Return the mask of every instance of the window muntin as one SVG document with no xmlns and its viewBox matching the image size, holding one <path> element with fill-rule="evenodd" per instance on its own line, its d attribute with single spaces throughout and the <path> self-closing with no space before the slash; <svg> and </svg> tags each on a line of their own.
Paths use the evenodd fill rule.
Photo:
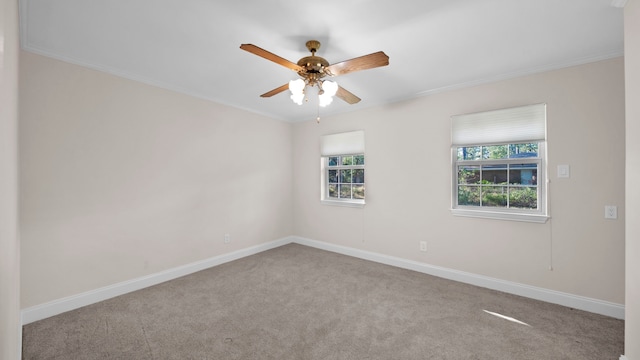
<svg viewBox="0 0 640 360">
<path fill-rule="evenodd" d="M 455 171 L 454 208 L 542 214 L 543 210 L 543 194 L 537 180 L 542 170 L 542 152 L 544 147 L 542 142 L 527 142 L 525 143 L 495 144 L 472 146 L 458 146 L 453 148 L 455 161 Z"/>
<path fill-rule="evenodd" d="M 365 196 L 365 181 L 364 154 L 357 154 L 355 155 L 339 155 L 326 157 L 326 182 L 325 186 L 326 192 L 323 197 L 327 200 L 342 201 L 364 202 Z"/>
</svg>

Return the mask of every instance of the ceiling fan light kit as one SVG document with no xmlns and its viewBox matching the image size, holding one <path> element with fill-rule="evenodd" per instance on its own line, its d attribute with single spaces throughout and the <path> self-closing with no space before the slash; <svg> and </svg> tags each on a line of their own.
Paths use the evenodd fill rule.
<svg viewBox="0 0 640 360">
<path fill-rule="evenodd" d="M 304 89 L 306 85 L 302 79 L 298 79 L 296 80 L 291 80 L 289 83 L 289 89 L 291 93 L 290 97 L 294 103 L 299 104 L 297 105 L 302 105 L 302 104 L 304 97 Z"/>
<path fill-rule="evenodd" d="M 328 105 L 333 101 L 333 96 L 337 93 L 338 87 L 338 83 L 331 81 L 324 81 L 319 84 L 319 106 L 324 107 Z"/>
<path fill-rule="evenodd" d="M 318 100 L 320 106 L 326 106 L 330 104 L 335 96 L 350 104 L 358 103 L 361 99 L 340 86 L 336 82 L 323 80 L 327 76 L 333 77 L 357 71 L 389 65 L 389 57 L 382 51 L 337 63 L 331 64 L 323 58 L 315 55 L 321 44 L 316 40 L 308 40 L 306 44 L 307 49 L 311 52 L 311 56 L 302 57 L 296 64 L 292 62 L 256 46 L 252 44 L 243 44 L 239 47 L 244 50 L 291 69 L 301 77 L 296 80 L 292 80 L 288 83 L 261 95 L 261 97 L 270 97 L 289 89 L 291 93 L 290 97 L 294 103 L 301 105 L 305 99 L 305 88 L 318 86 Z"/>
</svg>

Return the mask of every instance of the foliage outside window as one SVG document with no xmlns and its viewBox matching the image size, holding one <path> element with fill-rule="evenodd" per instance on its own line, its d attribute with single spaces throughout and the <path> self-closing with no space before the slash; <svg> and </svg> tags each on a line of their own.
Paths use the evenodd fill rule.
<svg viewBox="0 0 640 360">
<path fill-rule="evenodd" d="M 338 155 L 325 157 L 325 189 L 324 200 L 364 203 L 365 195 L 365 159 L 363 154 L 355 155 Z"/>
<path fill-rule="evenodd" d="M 540 189 L 538 185 L 538 176 L 541 163 L 539 142 L 528 143 L 456 147 L 456 170 L 457 174 L 456 195 L 456 207 L 465 207 L 498 210 L 513 210 L 538 213 L 540 208 Z"/>
</svg>

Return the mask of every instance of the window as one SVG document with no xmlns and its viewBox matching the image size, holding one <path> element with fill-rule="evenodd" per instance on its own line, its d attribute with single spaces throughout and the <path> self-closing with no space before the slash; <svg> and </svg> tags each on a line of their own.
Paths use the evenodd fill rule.
<svg viewBox="0 0 640 360">
<path fill-rule="evenodd" d="M 455 215 L 482 217 L 538 222 L 545 222 L 547 218 L 545 168 L 546 110 L 543 104 L 452 117 L 452 147 L 453 171 L 452 210 Z"/>
<path fill-rule="evenodd" d="M 364 131 L 354 131 L 345 133 L 326 135 L 321 138 L 321 201 L 326 204 L 352 206 L 363 206 L 365 202 L 365 170 L 364 137 Z"/>
<path fill-rule="evenodd" d="M 538 186 L 537 181 L 540 164 L 539 151 L 539 143 L 531 143 L 479 146 L 457 147 L 457 202 L 458 206 L 490 207 L 512 209 L 537 210 L 539 206 L 538 201 Z M 519 150 L 527 149 L 523 152 Z"/>
<path fill-rule="evenodd" d="M 334 200 L 364 200 L 365 189 L 364 185 L 365 181 L 364 154 L 356 155 L 342 155 L 326 157 L 327 162 L 326 167 L 327 174 L 326 176 L 327 182 L 325 186 L 326 190 L 325 199 Z"/>
</svg>

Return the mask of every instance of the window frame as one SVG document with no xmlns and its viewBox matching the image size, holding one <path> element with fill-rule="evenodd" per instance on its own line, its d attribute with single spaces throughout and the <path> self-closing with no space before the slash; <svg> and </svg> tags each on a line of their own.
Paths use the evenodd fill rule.
<svg viewBox="0 0 640 360">
<path fill-rule="evenodd" d="M 329 179 L 329 170 L 351 170 L 362 169 L 364 173 L 364 183 L 357 183 L 362 185 L 366 189 L 366 161 L 361 165 L 347 165 L 329 166 L 329 158 L 334 157 L 343 157 L 354 156 L 352 157 L 361 156 L 365 159 L 366 158 L 364 153 L 360 153 L 358 154 L 337 154 L 321 156 L 321 203 L 329 205 L 345 206 L 350 207 L 362 207 L 365 205 L 366 195 L 366 191 L 365 189 L 365 195 L 363 199 L 345 198 L 337 198 L 329 196 L 329 190 L 330 186 Z"/>
<path fill-rule="evenodd" d="M 452 145 L 451 150 L 452 178 L 452 186 L 451 211 L 453 215 L 461 216 L 530 222 L 543 223 L 549 218 L 547 214 L 547 187 L 548 183 L 547 179 L 546 162 L 546 141 L 537 140 L 539 141 L 518 141 L 494 144 L 464 145 Z M 458 189 L 459 185 L 458 170 L 458 166 L 471 165 L 475 166 L 498 165 L 508 165 L 526 164 L 537 164 L 537 209 L 527 209 L 485 206 L 461 205 L 458 204 Z M 538 143 L 538 156 L 534 157 L 491 159 L 458 160 L 458 148 L 463 147 L 486 146 L 517 144 L 523 143 Z M 518 187 L 507 183 L 505 187 Z M 482 183 L 478 186 L 482 187 Z"/>
</svg>

